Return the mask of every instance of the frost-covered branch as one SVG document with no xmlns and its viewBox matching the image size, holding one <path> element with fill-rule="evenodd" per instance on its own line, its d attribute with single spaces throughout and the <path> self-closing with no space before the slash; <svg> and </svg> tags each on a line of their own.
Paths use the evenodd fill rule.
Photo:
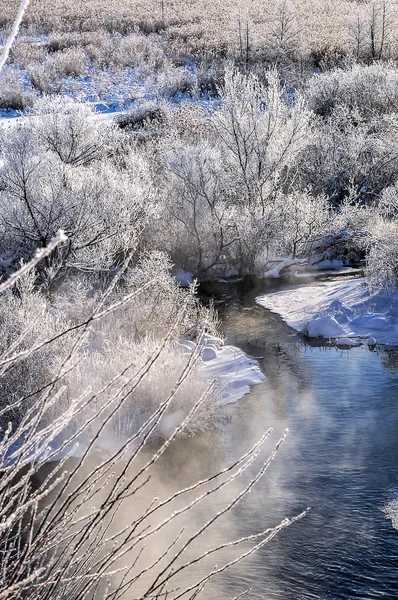
<svg viewBox="0 0 398 600">
<path fill-rule="evenodd" d="M 16 37 L 17 37 L 22 20 L 25 12 L 29 5 L 30 0 L 21 0 L 19 8 L 11 29 L 10 33 L 2 50 L 0 57 L 0 72 L 1 72 L 8 58 L 11 49 Z"/>
</svg>

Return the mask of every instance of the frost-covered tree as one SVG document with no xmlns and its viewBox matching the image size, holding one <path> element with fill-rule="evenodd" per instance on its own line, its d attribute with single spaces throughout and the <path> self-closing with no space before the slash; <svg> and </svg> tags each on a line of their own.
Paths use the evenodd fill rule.
<svg viewBox="0 0 398 600">
<path fill-rule="evenodd" d="M 262 85 L 254 75 L 244 75 L 229 68 L 225 74 L 225 84 L 220 91 L 221 107 L 212 117 L 217 141 L 226 168 L 230 175 L 230 180 L 237 202 L 250 205 L 259 202 L 264 208 L 276 189 L 286 181 L 290 171 L 294 168 L 297 157 L 309 143 L 311 138 L 311 116 L 301 99 L 297 96 L 291 104 L 287 92 L 281 85 L 276 71 L 270 71 L 267 75 L 267 86 Z"/>
<path fill-rule="evenodd" d="M 27 120 L 26 126 L 32 130 L 43 148 L 56 154 L 62 162 L 73 165 L 86 165 L 105 156 L 113 151 L 118 138 L 120 134 L 111 120 L 100 120 L 93 109 L 87 103 L 77 102 L 67 96 L 43 97 L 35 103 L 33 118 Z"/>
<path fill-rule="evenodd" d="M 137 248 L 140 237 L 150 219 L 157 216 L 156 201 L 148 165 L 133 149 L 127 149 L 122 157 L 111 158 L 104 155 L 101 134 L 92 133 L 86 138 L 83 130 L 69 129 L 69 114 L 53 117 L 58 122 L 66 121 L 61 128 L 54 130 L 41 124 L 42 115 L 34 117 L 36 124 L 4 132 L 2 138 L 3 165 L 0 172 L 1 189 L 0 194 L 1 211 L 0 224 L 2 234 L 1 249 L 3 265 L 32 255 L 37 246 L 44 247 L 60 227 L 67 232 L 68 242 L 60 246 L 47 261 L 46 266 L 52 269 L 53 274 L 63 267 L 76 267 L 80 269 L 100 270 L 120 263 L 131 250 Z M 70 132 L 70 138 L 64 139 L 60 132 L 64 127 Z M 90 111 L 90 119 L 95 116 Z"/>
</svg>

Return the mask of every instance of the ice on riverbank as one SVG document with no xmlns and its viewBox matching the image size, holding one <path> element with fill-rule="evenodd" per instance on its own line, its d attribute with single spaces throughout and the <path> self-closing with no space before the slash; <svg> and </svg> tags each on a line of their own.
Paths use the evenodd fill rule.
<svg viewBox="0 0 398 600">
<path fill-rule="evenodd" d="M 348 347 L 346 343 L 338 343 L 342 340 L 348 340 L 353 337 L 374 338 L 374 342 L 392 345 L 398 345 L 398 292 L 393 294 L 382 291 L 371 294 L 367 288 L 365 278 L 325 282 L 314 285 L 299 286 L 295 288 L 258 297 L 255 301 L 260 305 L 278 314 L 290 327 L 311 337 L 330 338 L 337 340 L 336 344 Z"/>
</svg>

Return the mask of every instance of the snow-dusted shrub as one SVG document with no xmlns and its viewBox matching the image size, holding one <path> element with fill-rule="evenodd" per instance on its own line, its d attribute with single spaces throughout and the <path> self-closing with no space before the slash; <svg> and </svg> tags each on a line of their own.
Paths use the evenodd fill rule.
<svg viewBox="0 0 398 600">
<path fill-rule="evenodd" d="M 293 106 L 289 105 L 286 96 L 286 91 L 281 85 L 276 71 L 267 72 L 268 86 L 262 85 L 257 77 L 250 75 L 245 75 L 227 68 L 224 87 L 220 89 L 221 105 L 219 110 L 215 111 L 213 121 L 217 142 L 223 157 L 223 161 L 231 176 L 231 185 L 239 202 L 250 203 L 260 200 L 265 205 L 275 189 L 275 185 L 282 185 L 281 180 L 295 164 L 300 153 L 310 144 L 312 136 L 311 127 L 311 115 L 300 98 L 296 98 Z"/>
<path fill-rule="evenodd" d="M 86 54 L 81 48 L 69 48 L 54 55 L 52 68 L 59 77 L 67 76 L 71 75 L 76 76 L 84 76 L 87 72 L 87 67 L 88 67 Z"/>
<path fill-rule="evenodd" d="M 166 228 L 159 232 L 158 239 L 170 253 L 174 262 L 180 267 L 202 274 L 211 271 L 224 263 L 226 247 L 231 243 L 231 234 L 227 225 L 227 208 L 225 202 L 225 190 L 223 190 L 222 165 L 219 152 L 208 143 L 202 142 L 201 144 L 180 148 L 166 154 L 167 168 L 170 174 L 169 186 L 164 203 Z"/>
<path fill-rule="evenodd" d="M 160 95 L 167 98 L 172 98 L 178 94 L 189 95 L 195 94 L 198 90 L 197 79 L 194 73 L 189 69 L 185 67 L 176 67 L 170 64 L 166 64 L 159 73 L 156 78 L 155 84 Z"/>
<path fill-rule="evenodd" d="M 101 328 L 106 338 L 116 343 L 118 335 L 122 333 L 130 340 L 140 341 L 149 335 L 154 338 L 160 339 L 173 329 L 170 340 L 176 340 L 183 336 L 196 337 L 197 329 L 202 328 L 211 333 L 215 333 L 215 326 L 212 318 L 207 318 L 207 311 L 202 309 L 196 297 L 194 288 L 184 289 L 177 285 L 175 279 L 171 276 L 172 264 L 167 255 L 161 252 L 152 252 L 141 255 L 134 265 L 127 270 L 119 294 L 134 295 L 126 306 L 118 310 L 113 311 L 109 318 L 102 321 Z"/>
<path fill-rule="evenodd" d="M 112 397 L 123 392 L 123 388 L 129 380 L 136 381 L 138 373 L 143 372 L 154 356 L 159 356 L 145 377 L 125 399 L 122 407 L 111 420 L 105 433 L 109 446 L 116 440 L 120 443 L 125 439 L 136 434 L 143 425 L 159 408 L 164 400 L 172 394 L 176 384 L 176 377 L 190 366 L 191 355 L 169 344 L 162 347 L 162 341 L 148 337 L 137 342 L 121 337 L 113 343 L 105 341 L 100 352 L 90 351 L 82 360 L 82 366 L 76 368 L 66 380 L 69 397 L 77 397 L 83 388 L 91 385 L 97 400 L 84 410 L 81 417 L 88 420 L 93 414 L 106 407 Z M 178 388 L 154 435 L 170 436 L 177 425 L 181 424 L 202 396 L 204 400 L 182 433 L 186 435 L 209 426 L 216 410 L 217 392 L 207 375 L 199 352 L 197 358 L 189 369 L 189 373 Z M 111 380 L 118 381 L 105 393 L 98 393 Z M 65 411 L 67 401 L 66 397 L 59 400 Z M 117 379 L 117 375 L 122 372 L 124 377 Z"/>
<path fill-rule="evenodd" d="M 396 115 L 386 115 L 374 118 L 369 122 L 363 120 L 358 109 L 338 105 L 324 123 L 319 121 L 314 142 L 303 157 L 299 168 L 303 174 L 305 181 L 314 191 L 326 193 L 334 204 L 338 204 L 353 193 L 357 195 L 357 199 L 372 204 L 383 189 L 398 177 L 398 163 L 396 151 L 396 135 L 398 124 Z"/>
<path fill-rule="evenodd" d="M 140 133 L 140 138 L 143 139 L 162 128 L 166 123 L 169 117 L 169 112 L 167 106 L 163 103 L 155 101 L 144 101 L 135 105 L 128 110 L 124 112 L 116 118 L 116 123 L 123 129 Z"/>
<path fill-rule="evenodd" d="M 329 73 L 315 75 L 309 80 L 307 92 L 309 105 L 317 114 L 324 116 L 330 115 L 335 107 L 344 105 L 352 109 L 356 109 L 363 118 L 369 119 L 375 116 L 396 112 L 398 101 L 398 72 L 394 64 L 388 64 L 376 63 L 368 66 L 355 63 L 349 70 L 337 69 Z"/>
<path fill-rule="evenodd" d="M 22 110 L 25 108 L 32 105 L 34 101 L 34 95 L 30 90 L 25 91 L 24 81 L 19 71 L 12 67 L 7 67 L 0 74 L 0 109 L 7 109 Z"/>
<path fill-rule="evenodd" d="M 215 334 L 217 325 L 212 312 L 201 307 L 193 289 L 182 289 L 171 275 L 171 263 L 164 254 L 154 253 L 142 256 L 140 260 L 132 264 L 126 272 L 121 283 L 105 303 L 105 310 L 115 307 L 93 325 L 84 345 L 78 353 L 78 363 L 71 374 L 64 379 L 65 392 L 61 392 L 59 403 L 48 413 L 54 417 L 59 416 L 59 411 L 70 409 L 70 399 L 79 397 L 81 390 L 90 385 L 98 400 L 83 410 L 87 420 L 96 412 L 107 405 L 115 394 L 122 394 L 126 381 L 135 380 L 139 373 L 143 372 L 153 357 L 158 357 L 144 379 L 125 400 L 107 435 L 120 437 L 134 435 L 143 424 L 172 392 L 175 386 L 177 373 L 187 371 L 186 376 L 175 394 L 166 414 L 187 415 L 201 396 L 207 396 L 191 421 L 186 432 L 208 425 L 216 407 L 216 398 L 219 391 L 214 388 L 210 391 L 211 382 L 205 373 L 200 357 L 200 347 L 196 349 L 197 357 L 190 368 L 191 352 L 175 343 L 185 336 L 195 341 L 202 331 Z M 72 325 L 87 320 L 101 298 L 98 292 L 94 296 L 88 278 L 85 285 L 79 278 L 62 284 L 53 297 L 54 315 L 60 314 Z M 53 361 L 52 366 L 55 376 L 62 359 Z M 99 393 L 109 380 L 115 382 L 107 391 Z M 166 435 L 168 426 L 164 423 L 157 433 Z M 191 342 L 191 350 L 195 349 L 195 342 Z M 118 378 L 117 373 L 123 373 L 123 377 Z"/>
<path fill-rule="evenodd" d="M 81 76 L 86 74 L 88 66 L 87 58 L 85 53 L 82 49 L 74 48 L 69 48 L 62 51 L 47 56 L 43 62 L 38 62 L 28 65 L 28 71 L 31 81 L 35 88 L 44 94 L 48 94 L 62 91 L 62 78 L 68 76 Z"/>
<path fill-rule="evenodd" d="M 85 50 L 88 57 L 93 63 L 101 67 L 105 65 L 111 65 L 115 57 L 115 42 L 111 35 L 104 31 L 96 31 L 87 39 L 91 40 L 85 46 Z"/>
<path fill-rule="evenodd" d="M 59 80 L 58 75 L 53 67 L 53 61 L 47 58 L 43 63 L 39 62 L 35 62 L 27 66 L 27 70 L 32 84 L 37 91 L 43 94 L 47 94 L 59 92 L 61 91 L 62 85 Z"/>
<path fill-rule="evenodd" d="M 47 51 L 43 44 L 32 44 L 31 42 L 21 39 L 19 42 L 17 39 L 12 48 L 10 55 L 12 60 L 22 68 L 25 69 L 29 68 L 32 64 L 43 62 L 47 55 Z"/>
<path fill-rule="evenodd" d="M 70 149 L 64 145 L 69 140 L 56 137 L 52 146 L 54 130 L 46 129 L 40 131 L 38 138 L 36 124 L 33 130 L 28 128 L 6 132 L 3 145 L 4 165 L 0 175 L 3 190 L 0 197 L 1 206 L 0 225 L 2 234 L 1 251 L 3 258 L 12 261 L 30 257 L 37 246 L 44 247 L 59 228 L 63 228 L 69 236 L 68 243 L 59 247 L 45 266 L 57 272 L 58 268 L 72 266 L 82 269 L 102 270 L 122 262 L 127 253 L 137 248 L 139 240 L 149 218 L 154 218 L 156 210 L 148 168 L 145 162 L 132 153 L 125 155 L 123 163 L 107 161 L 86 163 L 105 149 L 90 144 L 100 143 L 101 135 L 97 138 L 79 140 L 78 136 L 69 138 Z M 62 128 L 56 134 L 62 136 Z M 83 130 L 76 129 L 76 135 Z M 58 140 L 62 146 L 56 146 Z M 70 128 L 67 133 L 73 134 Z"/>
<path fill-rule="evenodd" d="M 66 50 L 72 48 L 85 48 L 90 45 L 98 43 L 98 40 L 109 37 L 105 32 L 99 31 L 66 31 L 62 32 L 58 31 L 52 31 L 48 37 L 46 44 L 46 48 L 51 52 L 57 52 Z"/>
<path fill-rule="evenodd" d="M 7 361 L 1 369 L 0 400 L 0 423 L 2 427 L 7 426 L 7 422 L 11 419 L 14 424 L 19 423 L 28 410 L 33 405 L 41 390 L 53 380 L 53 368 L 55 357 L 60 361 L 65 357 L 67 336 L 63 342 L 57 342 L 50 346 L 43 343 L 61 332 L 65 327 L 65 322 L 60 315 L 56 315 L 49 311 L 49 304 L 45 296 L 35 288 L 35 273 L 31 272 L 19 280 L 15 289 L 6 291 L 0 294 L 0 351 L 1 361 Z M 25 352 L 34 346 L 38 346 L 44 344 L 34 355 L 29 355 L 14 362 L 12 368 L 6 363 L 11 357 Z"/>
<path fill-rule="evenodd" d="M 370 241 L 370 248 L 367 257 L 366 273 L 369 287 L 373 290 L 385 289 L 389 290 L 398 288 L 398 220 L 389 220 L 381 219 L 373 224 Z"/>
<path fill-rule="evenodd" d="M 274 238 L 272 242 L 272 251 L 278 256 L 291 255 L 292 259 L 310 256 L 315 245 L 326 236 L 332 232 L 333 226 L 333 217 L 326 197 L 314 197 L 306 192 L 297 191 L 287 195 L 280 195 L 277 200 L 276 210 L 280 219 L 276 224 Z"/>
<path fill-rule="evenodd" d="M 65 163 L 75 165 L 86 165 L 106 155 L 114 146 L 119 136 L 117 129 L 111 121 L 102 121 L 96 118 L 92 107 L 67 97 L 52 97 L 39 99 L 35 104 L 34 111 L 35 118 L 29 120 L 25 126 L 32 130 L 44 148 L 53 152 Z"/>
<path fill-rule="evenodd" d="M 68 48 L 64 50 L 53 54 L 46 55 L 40 62 L 29 62 L 27 69 L 32 85 L 43 94 L 60 93 L 62 89 L 63 82 L 63 78 L 69 76 L 82 76 L 87 73 L 88 65 L 88 60 L 85 51 L 79 48 Z"/>
<path fill-rule="evenodd" d="M 161 38 L 159 36 L 134 34 L 123 36 L 116 40 L 116 45 L 114 53 L 112 57 L 114 64 L 124 67 L 131 67 L 135 68 L 146 64 L 150 65 L 151 71 L 157 71 L 164 66 L 165 56 Z"/>
<path fill-rule="evenodd" d="M 398 186 L 396 182 L 395 185 L 389 187 L 385 189 L 378 203 L 378 210 L 381 215 L 382 216 L 387 219 L 393 219 L 398 217 Z"/>
<path fill-rule="evenodd" d="M 186 145 L 199 144 L 211 136 L 213 131 L 210 117 L 207 111 L 197 104 L 189 101 L 183 101 L 179 106 L 170 111 L 169 118 L 169 123 L 170 131 L 175 139 L 179 139 Z"/>
</svg>

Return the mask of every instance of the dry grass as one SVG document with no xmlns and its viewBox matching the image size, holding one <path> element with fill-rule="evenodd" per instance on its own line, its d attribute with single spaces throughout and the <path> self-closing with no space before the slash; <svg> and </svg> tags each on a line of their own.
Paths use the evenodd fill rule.
<svg viewBox="0 0 398 600">
<path fill-rule="evenodd" d="M 232 0 L 221 2 L 210 0 L 164 0 L 136 0 L 126 3 L 115 0 L 78 0 L 72 3 L 67 3 L 61 0 L 36 0 L 31 3 L 24 20 L 25 25 L 34 32 L 77 31 L 86 32 L 102 29 L 123 34 L 139 30 L 144 33 L 165 31 L 171 40 L 185 51 L 208 52 L 210 57 L 214 51 L 239 56 L 260 54 L 273 48 L 286 51 L 286 41 L 281 40 L 280 34 L 283 18 L 287 19 L 290 29 L 294 34 L 293 55 L 310 54 L 321 61 L 327 55 L 337 58 L 349 52 L 356 53 L 356 28 L 358 24 L 361 31 L 361 44 L 368 42 L 362 38 L 369 37 L 369 22 L 373 3 L 344 0 L 331 1 L 313 0 L 281 0 L 277 2 L 269 0 Z M 17 12 L 18 0 L 0 0 L 0 25 L 8 26 Z M 398 11 L 398 7 L 388 0 L 375 5 L 388 5 L 388 20 L 392 30 Z M 389 44 L 396 33 L 391 31 Z"/>
</svg>

